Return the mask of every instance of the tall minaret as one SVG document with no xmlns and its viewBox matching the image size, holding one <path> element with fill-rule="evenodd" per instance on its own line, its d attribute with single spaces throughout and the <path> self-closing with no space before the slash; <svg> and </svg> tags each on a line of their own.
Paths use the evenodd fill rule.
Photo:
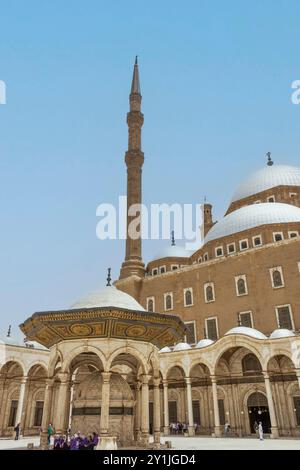
<svg viewBox="0 0 300 470">
<path fill-rule="evenodd" d="M 133 238 L 130 232 L 130 225 L 136 225 L 138 215 L 129 215 L 128 211 L 131 206 L 141 204 L 142 200 L 141 182 L 142 168 L 144 160 L 144 155 L 141 149 L 141 130 L 144 120 L 143 114 L 141 112 L 141 104 L 142 98 L 140 90 L 139 74 L 137 58 L 136 56 L 134 68 L 130 95 L 129 99 L 130 105 L 130 110 L 127 114 L 128 134 L 128 149 L 125 155 L 125 161 L 127 168 L 127 228 L 126 251 L 125 260 L 122 265 L 120 275 L 121 279 L 132 275 L 136 275 L 143 277 L 145 272 L 145 268 L 141 254 L 141 236 Z M 139 220 L 139 226 L 141 221 Z"/>
</svg>

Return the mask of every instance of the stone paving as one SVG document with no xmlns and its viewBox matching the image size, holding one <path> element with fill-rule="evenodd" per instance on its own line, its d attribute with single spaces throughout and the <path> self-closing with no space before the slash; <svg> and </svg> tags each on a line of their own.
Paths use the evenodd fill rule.
<svg viewBox="0 0 300 470">
<path fill-rule="evenodd" d="M 171 436 L 161 438 L 162 443 L 166 441 L 172 441 L 172 449 L 177 450 L 300 450 L 300 439 L 270 439 L 268 438 L 262 441 L 255 438 L 222 438 L 200 437 L 184 437 Z M 15 450 L 27 448 L 28 443 L 32 443 L 37 447 L 39 443 L 39 437 L 26 437 L 16 441 L 12 439 L 0 439 L 0 450 L 16 449 Z"/>
</svg>

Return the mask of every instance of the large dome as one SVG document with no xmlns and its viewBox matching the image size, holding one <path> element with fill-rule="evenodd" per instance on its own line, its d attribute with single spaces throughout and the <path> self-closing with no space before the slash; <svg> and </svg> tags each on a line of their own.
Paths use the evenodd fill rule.
<svg viewBox="0 0 300 470">
<path fill-rule="evenodd" d="M 205 238 L 205 243 L 246 230 L 267 224 L 291 223 L 300 222 L 300 208 L 284 203 L 261 203 L 244 206 L 227 215 L 212 227 Z"/>
<path fill-rule="evenodd" d="M 126 293 L 120 290 L 113 286 L 108 286 L 106 287 L 95 291 L 83 298 L 74 303 L 70 308 L 72 309 L 106 307 L 113 307 L 127 310 L 146 311 L 133 297 Z"/>
<path fill-rule="evenodd" d="M 246 180 L 239 185 L 234 194 L 231 203 L 253 195 L 277 186 L 300 186 L 300 168 L 286 165 L 273 165 L 271 166 L 267 166 L 250 175 Z"/>
</svg>

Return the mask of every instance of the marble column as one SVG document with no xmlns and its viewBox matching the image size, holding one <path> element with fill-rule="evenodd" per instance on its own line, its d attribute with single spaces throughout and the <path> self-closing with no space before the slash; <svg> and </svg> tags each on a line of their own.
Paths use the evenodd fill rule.
<svg viewBox="0 0 300 470">
<path fill-rule="evenodd" d="M 135 385 L 135 410 L 134 431 L 134 440 L 139 441 L 141 437 L 141 384 L 138 380 Z"/>
<path fill-rule="evenodd" d="M 278 427 L 275 410 L 274 404 L 271 387 L 269 374 L 267 372 L 263 372 L 264 379 L 265 383 L 265 386 L 267 397 L 269 411 L 271 424 L 271 438 L 278 438 L 279 436 Z"/>
<path fill-rule="evenodd" d="M 192 400 L 192 396 L 191 379 L 188 377 L 185 378 L 186 386 L 186 396 L 187 400 L 188 416 L 188 432 L 189 436 L 193 436 L 195 434 L 194 423 L 193 413 Z"/>
<path fill-rule="evenodd" d="M 215 376 L 211 376 L 212 388 L 213 401 L 214 417 L 214 433 L 215 437 L 220 437 L 222 433 L 221 430 L 219 412 L 218 398 L 217 389 L 217 380 Z"/>
<path fill-rule="evenodd" d="M 169 414 L 169 410 L 168 391 L 168 382 L 167 380 L 163 380 L 163 389 L 164 405 L 163 409 L 164 423 L 164 434 L 165 436 L 170 434 Z"/>
<path fill-rule="evenodd" d="M 70 375 L 67 373 L 61 373 L 57 375 L 59 376 L 60 382 L 58 393 L 58 397 L 55 410 L 55 420 L 54 425 L 55 429 L 58 434 L 67 434 L 68 426 L 69 413 L 70 401 Z"/>
<path fill-rule="evenodd" d="M 150 376 L 148 375 L 143 375 L 141 376 L 142 384 L 142 391 L 141 404 L 142 408 L 141 413 L 141 425 L 142 439 L 145 444 L 148 444 L 149 440 L 149 382 Z"/>
<path fill-rule="evenodd" d="M 53 379 L 46 379 L 46 386 L 45 390 L 44 401 L 42 421 L 42 429 L 40 437 L 40 447 L 42 448 L 46 448 L 48 444 L 48 427 L 51 422 L 52 425 L 52 420 L 50 415 L 51 413 L 52 404 L 53 390 L 54 383 Z"/>
<path fill-rule="evenodd" d="M 110 395 L 110 381 L 111 373 L 109 372 L 103 372 L 101 373 L 102 379 L 102 385 L 101 406 L 100 429 L 100 435 L 103 436 L 108 435 L 109 427 L 109 417 Z"/>
<path fill-rule="evenodd" d="M 161 426 L 160 413 L 160 379 L 158 378 L 154 378 L 153 381 L 154 388 L 153 391 L 153 420 L 154 442 L 156 443 L 160 443 L 160 430 Z"/>
<path fill-rule="evenodd" d="M 15 424 L 16 426 L 19 422 L 21 424 L 22 417 L 24 406 L 24 400 L 26 387 L 28 378 L 25 376 L 26 377 L 22 377 L 18 401 L 18 406 L 16 416 Z M 23 434 L 23 430 L 21 428 L 21 434 Z"/>
<path fill-rule="evenodd" d="M 2 436 L 4 427 L 5 406 L 6 404 L 5 395 L 5 391 L 7 396 L 7 385 L 5 382 L 5 378 L 1 378 L 0 381 L 0 437 Z"/>
<path fill-rule="evenodd" d="M 299 387 L 300 389 L 300 370 L 298 370 L 300 369 L 296 370 L 296 374 L 298 382 Z"/>
</svg>

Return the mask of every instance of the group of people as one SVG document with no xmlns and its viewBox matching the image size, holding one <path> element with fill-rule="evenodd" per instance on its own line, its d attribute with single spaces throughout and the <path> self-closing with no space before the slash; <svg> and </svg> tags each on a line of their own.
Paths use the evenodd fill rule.
<svg viewBox="0 0 300 470">
<path fill-rule="evenodd" d="M 98 445 L 99 441 L 99 435 L 95 432 L 88 436 L 82 435 L 79 431 L 73 435 L 67 434 L 69 435 L 57 435 L 51 423 L 50 423 L 48 427 L 48 444 L 49 446 L 53 445 L 53 450 L 93 450 Z"/>
<path fill-rule="evenodd" d="M 184 435 L 188 433 L 188 424 L 186 423 L 176 422 L 178 423 L 171 423 L 170 426 L 170 433 L 174 435 L 180 435 L 180 434 Z M 194 424 L 195 434 L 196 434 L 197 429 L 198 425 L 196 423 Z"/>
</svg>

